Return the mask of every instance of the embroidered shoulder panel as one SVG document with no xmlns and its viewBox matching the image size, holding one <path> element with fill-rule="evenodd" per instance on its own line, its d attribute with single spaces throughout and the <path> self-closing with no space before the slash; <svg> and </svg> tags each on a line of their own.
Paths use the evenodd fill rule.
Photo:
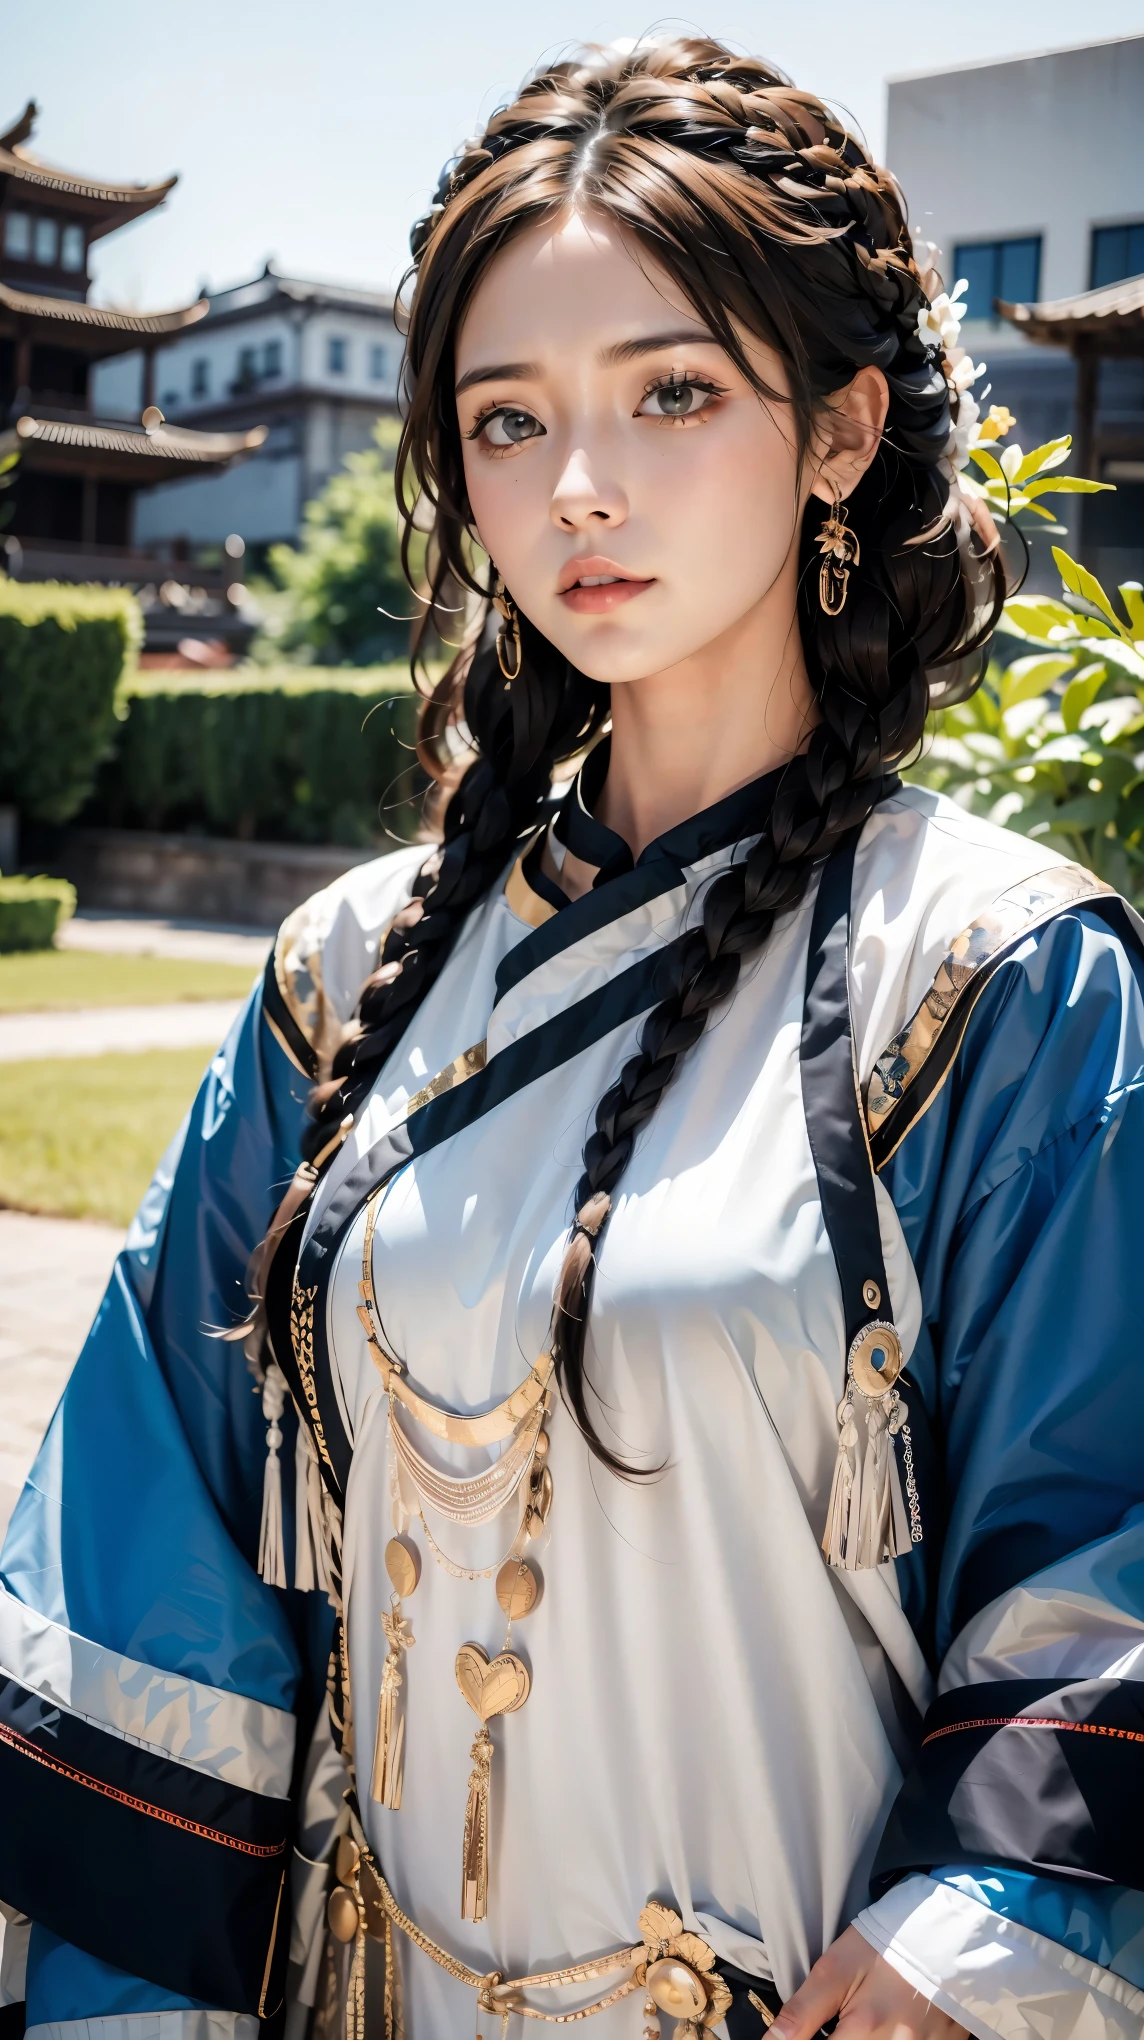
<svg viewBox="0 0 1144 2040">
<path fill-rule="evenodd" d="M 936 1094 L 952 1062 L 979 993 L 1011 947 L 1035 927 L 1066 908 L 1097 898 L 1116 897 L 1114 890 L 1081 865 L 1054 865 L 1012 886 L 955 938 L 922 1002 L 908 1022 L 878 1058 L 866 1087 L 866 1118 L 875 1167 L 882 1167 Z"/>
</svg>

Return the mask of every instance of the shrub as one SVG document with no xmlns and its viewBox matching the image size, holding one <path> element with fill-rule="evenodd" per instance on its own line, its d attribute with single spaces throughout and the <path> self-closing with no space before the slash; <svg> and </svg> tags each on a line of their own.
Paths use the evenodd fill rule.
<svg viewBox="0 0 1144 2040">
<path fill-rule="evenodd" d="M 0 802 L 16 806 L 24 816 L 56 824 L 72 818 L 88 796 L 114 730 L 116 691 L 141 636 L 138 605 L 127 591 L 84 586 L 20 583 L 0 578 Z"/>
<path fill-rule="evenodd" d="M 281 605 L 270 604 L 266 635 L 279 651 L 331 664 L 364 665 L 400 656 L 409 641 L 409 624 L 399 621 L 417 610 L 399 564 L 401 529 L 396 505 L 393 469 L 398 433 L 397 421 L 379 418 L 374 433 L 376 447 L 347 456 L 343 466 L 306 507 L 300 547 L 280 543 L 270 549 L 270 567 L 286 597 Z"/>
<path fill-rule="evenodd" d="M 391 832 L 408 835 L 415 821 L 408 805 L 414 782 L 413 738 L 418 700 L 406 669 L 249 668 L 197 674 L 157 671 L 133 674 L 122 692 L 115 751 L 100 775 L 96 800 L 84 818 L 122 826 L 169 830 L 197 829 L 221 837 L 366 846 Z"/>
<path fill-rule="evenodd" d="M 1053 547 L 1065 600 L 1026 596 L 1012 597 L 1005 606 L 1005 632 L 1040 648 L 1026 655 L 992 663 L 980 688 L 968 701 L 938 713 L 923 759 L 909 776 L 950 794 L 961 805 L 1026 834 L 1085 864 L 1133 901 L 1144 902 L 1144 593 L 1138 583 L 1125 583 L 1119 588 L 1122 616 L 1097 579 L 1060 549 Z"/>
<path fill-rule="evenodd" d="M 76 891 L 67 881 L 43 878 L 16 877 L 0 878 L 0 953 L 50 948 L 59 926 L 75 912 Z"/>
</svg>

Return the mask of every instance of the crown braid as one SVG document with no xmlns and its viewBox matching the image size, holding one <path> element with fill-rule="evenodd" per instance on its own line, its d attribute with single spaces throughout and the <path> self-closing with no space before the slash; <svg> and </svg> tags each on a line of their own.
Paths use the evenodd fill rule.
<svg viewBox="0 0 1144 2040">
<path fill-rule="evenodd" d="M 616 1188 L 667 1086 L 782 915 L 802 902 L 819 860 L 872 813 L 894 768 L 921 739 L 934 676 L 983 643 L 1005 592 L 1001 568 L 952 502 L 944 458 L 952 422 L 944 357 L 919 337 L 918 314 L 926 299 L 896 183 L 821 102 L 760 61 L 735 56 L 717 42 L 690 37 L 625 52 L 593 51 L 540 72 L 445 169 L 430 211 L 414 228 L 399 487 L 410 542 L 414 507 L 432 513 L 427 626 L 444 638 L 458 587 L 487 615 L 487 570 L 473 550 L 453 389 L 453 337 L 489 264 L 512 236 L 574 204 L 602 212 L 630 232 L 689 298 L 741 371 L 768 397 L 738 338 L 745 327 L 782 355 L 801 452 L 831 396 L 870 363 L 884 372 L 891 399 L 879 452 L 847 502 L 862 554 L 843 613 L 825 616 L 814 598 L 817 535 L 826 511 L 811 498 L 800 539 L 799 626 L 819 718 L 806 750 L 789 763 L 748 853 L 705 887 L 698 922 L 674 951 L 670 990 L 642 1024 L 638 1046 L 600 1100 L 587 1141 L 553 1307 L 552 1340 L 563 1396 L 595 1455 L 620 1474 L 633 1471 L 599 1437 L 584 1349 L 597 1254 Z M 419 753 L 445 800 L 442 836 L 362 995 L 359 1031 L 335 1060 L 333 1082 L 314 1095 L 313 1153 L 365 1094 L 445 962 L 461 925 L 543 813 L 554 767 L 594 738 L 607 714 L 608 691 L 577 673 L 522 617 L 522 674 L 506 684 L 486 643 L 460 653 L 423 710 Z M 460 775 L 450 748 L 460 730 L 473 760 Z"/>
</svg>

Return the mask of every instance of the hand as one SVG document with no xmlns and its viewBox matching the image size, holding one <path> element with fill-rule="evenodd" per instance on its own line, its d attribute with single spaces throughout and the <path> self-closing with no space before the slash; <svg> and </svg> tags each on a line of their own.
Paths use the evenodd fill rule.
<svg viewBox="0 0 1144 2040">
<path fill-rule="evenodd" d="M 791 1996 L 771 2026 L 769 2040 L 810 2040 L 827 2020 L 838 2017 L 834 2040 L 967 2040 L 966 2031 L 918 1992 L 851 1926 L 824 1952 L 799 1990 Z"/>
</svg>

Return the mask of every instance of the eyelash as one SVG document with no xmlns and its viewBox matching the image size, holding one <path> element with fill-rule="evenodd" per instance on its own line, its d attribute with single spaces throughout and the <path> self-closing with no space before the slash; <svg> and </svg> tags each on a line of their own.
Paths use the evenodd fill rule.
<svg viewBox="0 0 1144 2040">
<path fill-rule="evenodd" d="M 727 395 L 726 388 L 694 371 L 672 372 L 650 379 L 644 390 L 635 415 L 639 416 L 644 403 L 660 389 L 693 388 L 716 399 Z M 482 438 L 490 422 L 497 417 L 526 411 L 525 407 L 494 403 L 487 406 L 480 412 L 465 436 L 470 443 Z M 485 452 L 491 457 L 499 458 L 516 450 L 514 446 L 494 446 L 484 437 Z M 656 422 L 669 425 L 677 425 L 689 422 L 686 414 L 674 418 L 664 414 Z M 702 410 L 696 416 L 706 415 Z M 538 432 L 534 437 L 544 436 Z"/>
<path fill-rule="evenodd" d="M 667 389 L 694 388 L 718 400 L 727 394 L 726 386 L 722 386 L 696 371 L 674 371 L 651 379 L 645 388 L 636 415 L 640 414 L 643 404 L 659 390 Z M 655 422 L 671 425 L 685 424 L 689 421 L 686 413 L 676 417 L 662 414 Z M 699 417 L 706 415 L 706 406 L 703 411 L 697 412 L 694 416 Z"/>
</svg>

